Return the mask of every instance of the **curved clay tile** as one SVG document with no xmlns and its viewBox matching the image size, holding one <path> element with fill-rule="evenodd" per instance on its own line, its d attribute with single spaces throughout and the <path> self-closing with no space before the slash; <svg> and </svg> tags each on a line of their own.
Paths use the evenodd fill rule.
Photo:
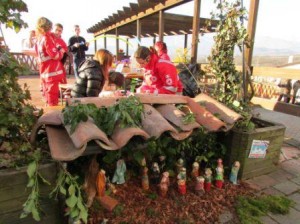
<svg viewBox="0 0 300 224">
<path fill-rule="evenodd" d="M 139 128 L 133 127 L 128 128 L 124 128 L 116 127 L 111 137 L 112 140 L 117 144 L 118 148 L 121 148 L 125 146 L 132 137 L 136 136 L 140 136 L 144 138 L 145 140 L 151 137 L 143 130 Z"/>
<path fill-rule="evenodd" d="M 241 118 L 241 115 L 235 112 L 227 107 L 223 104 L 205 94 L 198 94 L 194 99 L 195 102 L 204 104 L 203 106 L 213 114 L 218 114 L 219 117 L 225 122 L 231 125 L 232 124 L 234 124 L 237 120 Z"/>
<path fill-rule="evenodd" d="M 34 126 L 32 130 L 30 138 L 30 142 L 33 144 L 35 141 L 37 133 L 41 126 L 45 124 L 46 125 L 62 125 L 61 115 L 61 111 L 59 110 L 52 110 L 47 113 L 43 114 L 38 120 L 36 124 Z"/>
<path fill-rule="evenodd" d="M 153 107 L 149 105 L 145 104 L 144 105 L 144 115 L 142 119 L 142 127 L 152 138 L 153 136 L 157 138 L 164 132 L 168 131 L 178 133 L 176 129 L 168 123 L 160 113 Z"/>
<path fill-rule="evenodd" d="M 220 120 L 207 110 L 206 109 L 202 107 L 192 99 L 190 98 L 188 98 L 188 106 L 195 115 L 195 118 L 198 123 L 203 126 L 209 131 L 217 131 L 221 129 L 226 127 L 226 124 Z"/>
<path fill-rule="evenodd" d="M 47 133 L 50 150 L 51 155 L 54 160 L 63 161 L 70 161 L 75 159 L 82 155 L 86 148 L 86 144 L 84 144 L 82 148 L 76 148 L 73 142 L 64 128 L 57 126 L 46 126 L 46 131 Z"/>
<path fill-rule="evenodd" d="M 181 130 L 186 131 L 190 131 L 196 128 L 198 128 L 201 126 L 196 122 L 192 122 L 188 124 L 184 124 L 183 121 L 183 117 L 185 114 L 185 113 L 178 109 L 177 109 L 175 105 L 171 104 L 168 104 L 164 105 L 160 105 L 155 107 L 155 108 L 158 112 L 162 114 L 162 116 L 172 123 L 173 124 L 180 128 Z"/>
<path fill-rule="evenodd" d="M 92 119 L 89 119 L 85 122 L 80 122 L 77 126 L 75 130 L 71 135 L 70 130 L 70 125 L 66 125 L 65 127 L 71 138 L 76 148 L 81 148 L 89 142 L 89 141 L 94 140 L 100 140 L 100 141 L 105 143 L 108 147 L 112 147 L 111 143 L 106 134 L 93 123 Z"/>
<path fill-rule="evenodd" d="M 188 137 L 192 134 L 193 130 L 189 131 L 186 131 L 178 133 L 170 132 L 170 134 L 174 139 L 179 141 L 182 140 L 186 139 Z"/>
</svg>

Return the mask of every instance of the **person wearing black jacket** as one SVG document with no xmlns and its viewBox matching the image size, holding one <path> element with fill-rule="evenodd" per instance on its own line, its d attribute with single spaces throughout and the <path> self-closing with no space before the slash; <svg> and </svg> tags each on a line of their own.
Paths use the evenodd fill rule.
<svg viewBox="0 0 300 224">
<path fill-rule="evenodd" d="M 77 80 L 78 76 L 78 68 L 81 63 L 85 60 L 85 51 L 89 50 L 88 49 L 89 43 L 85 41 L 85 40 L 83 37 L 79 36 L 80 32 L 80 28 L 79 25 L 75 25 L 74 27 L 75 31 L 75 35 L 70 38 L 68 44 L 68 48 L 71 53 L 72 53 L 73 57 L 73 65 L 74 73 Z"/>
<path fill-rule="evenodd" d="M 120 72 L 115 72 L 109 73 L 109 70 L 112 64 L 113 60 L 113 55 L 108 51 L 104 49 L 99 49 L 95 54 L 94 58 L 85 60 L 80 66 L 78 72 L 79 72 L 79 76 L 75 83 L 73 88 L 71 92 L 71 96 L 76 98 L 87 97 L 98 97 L 104 86 L 111 82 L 118 86 L 122 86 L 124 82 L 124 77 Z"/>
</svg>

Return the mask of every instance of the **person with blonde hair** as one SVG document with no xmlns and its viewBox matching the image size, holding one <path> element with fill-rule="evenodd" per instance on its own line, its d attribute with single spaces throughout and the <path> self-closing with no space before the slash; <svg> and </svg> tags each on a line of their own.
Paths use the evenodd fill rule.
<svg viewBox="0 0 300 224">
<path fill-rule="evenodd" d="M 71 92 L 72 97 L 77 97 L 75 98 L 84 97 L 97 97 L 102 90 L 104 86 L 109 82 L 109 69 L 112 67 L 113 57 L 112 53 L 104 49 L 100 49 L 94 55 L 93 59 L 86 59 L 80 66 L 78 70 L 79 74 L 74 86 Z"/>
<path fill-rule="evenodd" d="M 51 32 L 52 28 L 52 22 L 48 19 L 44 17 L 40 17 L 38 20 L 36 25 L 37 39 L 36 47 L 37 59 L 39 66 L 40 76 L 43 94 L 44 97 L 48 106 L 54 106 L 58 105 L 59 97 L 59 84 L 63 79 L 65 75 L 62 63 L 60 61 L 63 57 L 65 50 L 62 48 L 57 48 L 57 44 Z"/>
</svg>

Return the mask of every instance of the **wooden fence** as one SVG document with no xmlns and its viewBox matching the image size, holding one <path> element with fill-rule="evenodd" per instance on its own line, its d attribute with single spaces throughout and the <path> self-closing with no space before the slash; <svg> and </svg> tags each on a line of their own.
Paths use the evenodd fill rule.
<svg viewBox="0 0 300 224">
<path fill-rule="evenodd" d="M 36 61 L 35 57 L 21 53 L 12 52 L 12 54 L 15 58 L 20 64 L 28 66 L 32 72 L 32 74 L 38 74 L 39 69 L 38 66 L 37 59 Z M 67 75 L 74 74 L 73 70 L 72 61 L 72 56 L 70 53 L 70 57 L 67 60 L 65 64 L 64 64 Z M 85 56 L 88 58 L 90 58 L 94 55 L 88 54 Z"/>
</svg>

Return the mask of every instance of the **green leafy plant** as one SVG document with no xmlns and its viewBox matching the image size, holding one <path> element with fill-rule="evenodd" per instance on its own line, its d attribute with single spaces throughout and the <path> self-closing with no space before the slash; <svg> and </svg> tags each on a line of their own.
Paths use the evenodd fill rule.
<svg viewBox="0 0 300 224">
<path fill-rule="evenodd" d="M 129 127 L 139 127 L 141 124 L 142 117 L 144 109 L 142 104 L 137 97 L 133 96 L 128 96 L 130 97 L 120 99 L 115 105 L 106 108 L 104 107 L 98 108 L 93 104 L 79 104 L 72 106 L 67 106 L 63 111 L 64 123 L 71 126 L 71 133 L 73 133 L 80 122 L 86 122 L 89 117 L 93 119 L 95 124 L 108 135 L 112 134 L 115 127 L 117 125 L 122 128 Z"/>
<path fill-rule="evenodd" d="M 284 196 L 279 196 L 269 195 L 267 196 L 252 197 L 246 196 L 241 196 L 237 198 L 237 206 L 236 204 L 237 213 L 242 224 L 250 224 L 255 223 L 260 224 L 264 223 L 258 218 L 265 215 L 269 212 L 271 212 L 275 214 L 286 214 L 289 212 L 289 208 L 293 205 L 293 202 L 289 199 Z"/>
<path fill-rule="evenodd" d="M 240 7 L 240 0 L 230 4 L 228 0 L 221 0 L 216 8 L 220 10 L 216 14 L 212 13 L 212 18 L 217 18 L 219 21 L 216 31 L 216 35 L 214 38 L 214 45 L 211 51 L 211 55 L 208 57 L 209 65 L 209 72 L 215 75 L 217 83 L 214 94 L 220 102 L 222 102 L 229 106 L 233 106 L 233 103 L 241 97 L 241 83 L 242 85 L 241 73 L 236 70 L 234 60 L 234 52 L 236 45 L 241 50 L 243 44 L 247 43 L 247 32 L 242 23 L 241 22 L 241 18 L 245 16 L 246 10 Z"/>
<path fill-rule="evenodd" d="M 37 118 L 34 114 L 35 108 L 27 102 L 31 97 L 27 86 L 25 84 L 23 89 L 18 83 L 18 75 L 28 72 L 6 49 L 0 47 L 0 99 L 1 97 L 0 107 L 0 168 L 10 167 L 22 165 L 28 161 L 28 156 L 30 156 L 35 149 L 29 144 L 29 135 L 34 123 L 36 122 Z M 17 32 L 23 27 L 27 27 L 27 25 L 20 17 L 22 12 L 27 12 L 27 5 L 22 1 L 3 1 L 0 6 L 1 12 L 0 19 L 0 23 L 4 24 L 8 27 L 13 29 Z"/>
<path fill-rule="evenodd" d="M 66 215 L 69 215 L 72 219 L 76 221 L 81 220 L 85 223 L 87 223 L 88 214 L 88 210 L 85 204 L 81 193 L 81 189 L 79 184 L 78 183 L 78 176 L 73 176 L 67 171 L 65 167 L 61 164 L 61 168 L 57 179 L 56 186 L 50 195 L 53 197 L 55 194 L 55 198 L 60 193 L 66 197 L 66 201 L 65 202 L 67 206 L 67 210 Z"/>
<path fill-rule="evenodd" d="M 46 184 L 50 185 L 50 184 L 39 172 L 39 162 L 41 159 L 41 153 L 37 150 L 32 157 L 34 160 L 28 165 L 27 172 L 29 179 L 27 186 L 29 188 L 31 188 L 31 192 L 28 197 L 26 201 L 23 205 L 23 211 L 20 217 L 20 218 L 24 218 L 31 214 L 34 220 L 39 221 L 41 220 L 40 215 L 40 210 L 39 199 L 40 199 L 39 182 L 41 181 Z"/>
</svg>

